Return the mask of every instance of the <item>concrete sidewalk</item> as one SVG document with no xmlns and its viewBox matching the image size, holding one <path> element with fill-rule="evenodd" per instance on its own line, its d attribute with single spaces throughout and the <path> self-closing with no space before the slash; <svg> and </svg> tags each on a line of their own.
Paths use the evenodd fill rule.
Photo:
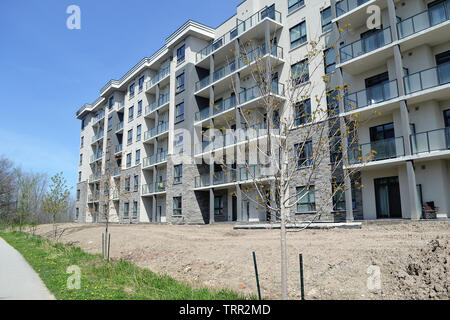
<svg viewBox="0 0 450 320">
<path fill-rule="evenodd" d="M 17 250 L 10 246 L 7 242 L 0 238 L 0 300 L 4 299 L 9 300 L 54 300 L 53 295 L 48 290 L 37 274 Z"/>
</svg>

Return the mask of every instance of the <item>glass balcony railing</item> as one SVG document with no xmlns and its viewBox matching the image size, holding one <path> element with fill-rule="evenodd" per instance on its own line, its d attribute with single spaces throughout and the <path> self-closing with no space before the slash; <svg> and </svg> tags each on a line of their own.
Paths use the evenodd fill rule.
<svg viewBox="0 0 450 320">
<path fill-rule="evenodd" d="M 234 95 L 230 97 L 222 100 L 221 100 L 214 105 L 213 108 L 213 114 L 216 115 L 230 109 L 234 108 L 236 105 L 236 98 Z"/>
<path fill-rule="evenodd" d="M 147 184 L 142 186 L 142 193 L 143 195 L 147 195 L 166 191 L 166 181 L 161 181 L 159 182 Z"/>
<path fill-rule="evenodd" d="M 195 120 L 196 122 L 204 120 L 210 117 L 210 110 L 209 108 L 205 108 L 195 114 Z"/>
<path fill-rule="evenodd" d="M 196 54 L 196 63 L 202 60 L 220 48 L 229 43 L 234 39 L 258 24 L 266 18 L 268 18 L 280 23 L 282 22 L 282 18 L 281 13 L 275 10 L 275 5 L 270 7 L 266 7 L 260 11 L 256 13 L 247 19 L 238 23 L 237 26 L 232 29 L 220 38 L 211 43 Z"/>
<path fill-rule="evenodd" d="M 216 70 L 213 75 L 213 82 L 210 81 L 210 76 L 206 76 L 201 80 L 196 83 L 196 92 L 206 87 L 212 83 L 218 81 L 223 78 L 231 74 L 237 70 L 235 61 L 233 61 L 226 65 Z M 242 54 L 239 59 L 238 69 L 240 69 L 253 62 L 257 59 L 263 57 L 267 52 L 264 43 L 262 46 L 255 49 L 246 54 Z M 271 55 L 278 58 L 283 59 L 283 48 L 277 46 L 273 46 L 271 50 Z"/>
<path fill-rule="evenodd" d="M 162 122 L 164 123 L 160 123 L 157 127 L 155 127 L 148 131 L 144 133 L 144 141 L 148 140 L 154 137 L 163 133 L 167 132 L 168 130 L 169 123 L 167 122 Z"/>
<path fill-rule="evenodd" d="M 450 83 L 450 62 L 448 62 L 438 66 L 415 73 L 404 77 L 404 81 L 406 94 L 409 94 L 428 89 L 442 85 Z"/>
<path fill-rule="evenodd" d="M 97 173 L 90 175 L 89 180 L 90 183 L 92 183 L 100 180 L 101 178 L 101 173 Z"/>
<path fill-rule="evenodd" d="M 410 138 L 412 154 L 424 153 L 426 152 L 439 151 L 450 150 L 450 127 L 445 127 L 447 128 L 438 129 L 421 133 L 413 134 Z"/>
<path fill-rule="evenodd" d="M 92 122 L 94 123 L 92 124 L 95 124 L 102 120 L 103 118 L 104 120 L 105 115 L 105 111 L 103 110 L 94 117 Z"/>
<path fill-rule="evenodd" d="M 103 155 L 101 151 L 100 153 L 95 154 L 91 156 L 90 161 L 91 163 L 96 161 L 102 159 Z"/>
<path fill-rule="evenodd" d="M 430 9 L 422 12 L 406 19 L 398 23 L 397 26 L 399 37 L 401 39 L 435 26 L 449 20 L 450 18 L 450 0 L 446 1 L 434 6 Z"/>
<path fill-rule="evenodd" d="M 346 94 L 344 100 L 345 109 L 347 112 L 353 110 L 365 107 L 393 99 L 399 96 L 398 92 L 398 88 L 397 79 L 389 82 L 371 87 L 354 93 Z"/>
<path fill-rule="evenodd" d="M 121 122 L 117 124 L 116 128 L 116 132 L 121 131 L 124 127 L 124 123 L 122 120 Z"/>
<path fill-rule="evenodd" d="M 160 107 L 166 104 L 170 101 L 170 94 L 168 93 L 164 94 L 160 94 L 158 101 L 155 101 L 147 106 L 146 105 L 145 112 L 145 116 L 149 115 L 151 113 Z"/>
<path fill-rule="evenodd" d="M 93 143 L 103 138 L 104 136 L 104 131 L 102 130 L 100 131 L 95 135 L 92 137 L 92 143 Z"/>
<path fill-rule="evenodd" d="M 381 140 L 376 141 L 368 143 L 349 147 L 348 155 L 348 159 L 350 164 L 357 164 L 375 161 L 390 159 L 400 157 L 405 155 L 403 137 L 398 137 L 396 138 L 392 138 Z"/>
<path fill-rule="evenodd" d="M 168 153 L 166 152 L 168 151 L 162 151 L 164 152 L 157 153 L 156 156 L 154 155 L 144 159 L 143 163 L 143 167 L 148 167 L 153 165 L 159 163 L 166 161 Z"/>
<path fill-rule="evenodd" d="M 146 87 L 147 90 L 151 88 L 170 74 L 170 66 L 167 66 L 159 71 L 158 74 L 149 81 L 147 82 Z"/>
<path fill-rule="evenodd" d="M 121 144 L 117 145 L 115 147 L 115 154 L 120 153 L 123 151 L 123 145 Z"/>
<path fill-rule="evenodd" d="M 343 0 L 337 3 L 336 4 L 336 13 L 338 17 L 370 1 L 371 0 Z"/>
<path fill-rule="evenodd" d="M 388 44 L 392 42 L 391 30 L 389 26 L 388 28 L 379 31 L 365 38 L 356 41 L 341 48 L 340 51 L 341 63 L 351 60 L 362 55 L 383 47 Z"/>
<path fill-rule="evenodd" d="M 255 179 L 263 179 L 268 177 L 268 175 L 263 173 L 264 171 L 262 166 L 256 165 L 235 169 L 231 169 L 228 171 L 217 171 L 212 174 L 212 181 L 213 185 L 218 185 L 231 183 L 238 182 L 243 182 Z M 203 174 L 195 178 L 195 188 L 207 187 L 211 185 L 210 180 L 210 174 Z"/>
<path fill-rule="evenodd" d="M 240 104 L 242 104 L 252 100 L 260 97 L 261 95 L 261 90 L 259 86 L 254 86 L 254 87 L 247 89 L 244 90 L 240 92 L 239 97 Z M 273 83 L 272 84 L 271 93 L 282 96 L 284 96 L 284 84 L 276 82 L 275 82 Z"/>
</svg>

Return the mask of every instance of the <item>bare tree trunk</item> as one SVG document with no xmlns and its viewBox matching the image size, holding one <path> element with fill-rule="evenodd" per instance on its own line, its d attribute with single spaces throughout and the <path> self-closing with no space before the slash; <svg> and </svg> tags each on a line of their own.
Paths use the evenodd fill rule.
<svg viewBox="0 0 450 320">
<path fill-rule="evenodd" d="M 288 156 L 287 150 L 282 152 L 282 169 L 280 177 L 280 188 L 281 192 L 280 197 L 280 221 L 281 225 L 280 227 L 281 233 L 280 237 L 281 241 L 281 279 L 282 297 L 283 301 L 288 299 L 287 276 L 287 258 L 286 235 L 286 230 L 287 210 L 285 203 L 286 196 L 285 181 L 288 165 Z"/>
</svg>

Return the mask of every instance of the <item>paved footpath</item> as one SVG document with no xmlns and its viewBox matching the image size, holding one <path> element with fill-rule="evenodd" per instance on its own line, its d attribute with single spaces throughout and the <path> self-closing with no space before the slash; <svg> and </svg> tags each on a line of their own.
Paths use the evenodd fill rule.
<svg viewBox="0 0 450 320">
<path fill-rule="evenodd" d="M 55 299 L 51 293 L 48 290 L 37 274 L 19 252 L 9 245 L 4 239 L 0 238 L 0 300 L 4 299 L 11 300 L 51 300 Z"/>
</svg>

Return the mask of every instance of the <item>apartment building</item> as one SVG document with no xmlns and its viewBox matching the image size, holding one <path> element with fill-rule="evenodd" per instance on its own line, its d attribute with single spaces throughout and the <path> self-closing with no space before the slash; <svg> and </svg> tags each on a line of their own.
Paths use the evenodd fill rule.
<svg viewBox="0 0 450 320">
<path fill-rule="evenodd" d="M 125 223 L 151 222 L 200 224 L 229 221 L 258 222 L 271 220 L 266 210 L 248 199 L 252 194 L 248 173 L 236 166 L 233 174 L 225 172 L 213 161 L 208 162 L 203 160 L 230 147 L 238 153 L 243 141 L 225 139 L 218 147 L 202 140 L 202 132 L 231 123 L 234 130 L 244 129 L 239 110 L 259 110 L 262 97 L 251 74 L 251 56 L 270 60 L 275 85 L 272 92 L 279 99 L 281 111 L 285 106 L 285 85 L 294 70 L 305 69 L 309 41 L 316 41 L 326 48 L 326 59 L 307 79 L 313 86 L 311 97 L 328 89 L 322 78 L 326 75 L 332 77 L 331 85 L 348 85 L 348 91 L 339 102 L 339 118 L 345 119 L 356 113 L 365 120 L 358 131 L 358 144 L 342 143 L 348 150 L 343 169 L 357 169 L 359 173 L 358 184 L 364 188 L 351 187 L 340 199 L 327 200 L 330 214 L 322 217 L 325 221 L 364 219 L 396 218 L 417 219 L 423 217 L 422 206 L 435 208 L 440 216 L 448 217 L 450 206 L 450 0 L 341 0 L 247 0 L 238 5 L 236 14 L 215 29 L 190 20 L 168 37 L 163 47 L 150 57 L 143 59 L 119 80 L 111 80 L 100 91 L 100 96 L 94 103 L 83 106 L 76 115 L 81 121 L 80 161 L 77 190 L 77 218 L 84 223 L 101 221 L 101 178 L 107 169 L 116 187 L 111 202 L 110 220 L 114 222 Z M 308 197 L 292 210 L 292 216 L 307 220 L 324 194 L 329 194 L 332 187 L 331 173 L 327 173 L 328 163 L 324 167 Z M 368 11 L 374 4 L 380 11 L 381 25 L 377 29 L 367 27 Z M 247 42 L 257 49 L 246 53 L 247 64 L 239 53 Z M 308 100 L 308 108 L 314 110 L 321 103 L 312 98 Z M 291 182 L 293 193 L 301 184 L 300 175 Z M 363 163 L 361 158 L 374 151 L 375 156 Z M 255 164 L 253 174 L 262 175 L 261 167 Z M 255 139 L 265 139 L 262 129 Z M 263 116 L 258 127 L 264 129 Z"/>
</svg>

